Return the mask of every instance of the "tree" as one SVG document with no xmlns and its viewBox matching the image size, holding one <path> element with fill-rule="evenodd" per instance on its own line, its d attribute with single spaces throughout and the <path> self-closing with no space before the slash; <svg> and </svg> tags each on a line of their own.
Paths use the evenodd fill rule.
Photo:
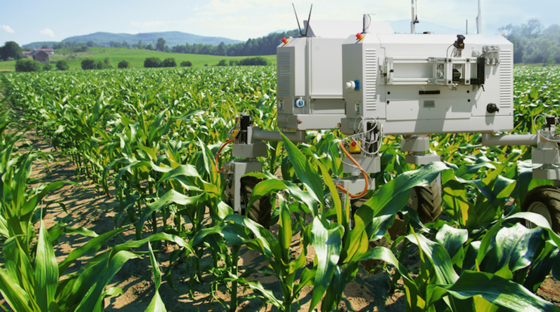
<svg viewBox="0 0 560 312">
<path fill-rule="evenodd" d="M 184 61 L 180 63 L 181 67 L 192 67 L 192 63 L 189 61 Z"/>
<path fill-rule="evenodd" d="M 41 45 L 43 46 L 40 48 L 45 49 L 51 48 L 47 45 Z"/>
<path fill-rule="evenodd" d="M 146 58 L 144 65 L 145 68 L 151 68 L 162 67 L 162 60 L 156 57 L 149 57 L 151 58 Z"/>
<path fill-rule="evenodd" d="M 108 57 L 103 60 L 102 69 L 110 69 L 114 68 L 112 64 L 112 59 L 109 57 Z"/>
<path fill-rule="evenodd" d="M 122 61 L 118 63 L 118 68 L 121 69 L 129 68 L 131 67 L 131 63 L 130 62 L 126 60 L 122 60 Z"/>
<path fill-rule="evenodd" d="M 97 68 L 96 64 L 94 60 L 90 58 L 89 58 L 82 60 L 81 65 L 81 66 L 83 70 L 88 70 L 95 69 Z"/>
<path fill-rule="evenodd" d="M 10 58 L 17 60 L 21 59 L 23 58 L 22 49 L 16 42 L 12 41 L 7 41 L 4 46 L 0 48 L 0 59 L 4 60 L 8 60 Z"/>
<path fill-rule="evenodd" d="M 52 70 L 53 66 L 49 63 L 45 63 L 43 67 L 43 71 L 48 71 Z"/>
<path fill-rule="evenodd" d="M 177 67 L 177 66 L 176 62 L 174 58 L 166 58 L 163 62 L 163 67 Z"/>
<path fill-rule="evenodd" d="M 20 59 L 15 63 L 15 68 L 16 72 L 36 72 L 41 70 L 41 68 L 40 63 L 34 60 L 30 59 Z"/>
<path fill-rule="evenodd" d="M 224 60 L 220 60 L 218 64 L 215 66 L 227 66 L 227 60 L 223 59 Z"/>
<path fill-rule="evenodd" d="M 57 69 L 61 71 L 68 70 L 69 68 L 69 66 L 67 62 L 65 61 L 67 60 L 59 60 L 56 64 Z"/>
<path fill-rule="evenodd" d="M 148 50 L 154 50 L 154 48 L 151 42 L 150 44 L 148 44 L 145 48 Z"/>
<path fill-rule="evenodd" d="M 223 41 L 218 45 L 216 53 L 217 55 L 221 55 L 223 56 L 227 55 L 227 52 L 226 47 Z"/>
<path fill-rule="evenodd" d="M 140 39 L 138 42 L 138 49 L 143 49 L 144 47 L 143 41 Z"/>
<path fill-rule="evenodd" d="M 156 45 L 156 50 L 159 51 L 163 51 L 165 50 L 166 40 L 162 38 L 158 38 Z"/>
</svg>

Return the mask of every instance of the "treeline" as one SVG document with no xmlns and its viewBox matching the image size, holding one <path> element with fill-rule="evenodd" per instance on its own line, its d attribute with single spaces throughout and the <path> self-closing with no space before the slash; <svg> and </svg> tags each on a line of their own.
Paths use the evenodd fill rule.
<svg viewBox="0 0 560 312">
<path fill-rule="evenodd" d="M 272 55 L 276 54 L 276 47 L 280 44 L 283 37 L 295 37 L 299 36 L 299 32 L 295 30 L 284 32 L 270 34 L 266 36 L 254 39 L 250 39 L 243 43 L 225 45 L 223 42 L 217 46 L 209 44 L 192 44 L 178 45 L 171 48 L 171 52 L 178 53 L 203 54 L 229 56 L 241 56 L 264 55 Z"/>
<path fill-rule="evenodd" d="M 267 60 L 261 57 L 253 57 L 240 60 L 229 60 L 229 62 L 226 60 L 220 60 L 218 64 L 214 65 L 215 66 L 264 66 L 268 65 Z M 145 59 L 144 63 L 144 67 L 147 68 L 173 67 L 177 67 L 177 64 L 174 58 L 167 58 L 162 61 L 160 58 L 154 57 L 150 57 Z M 188 61 L 184 61 L 180 63 L 180 67 L 192 67 L 192 62 Z M 204 64 L 204 66 L 208 66 L 208 64 Z"/>
<path fill-rule="evenodd" d="M 105 47 L 102 45 L 100 45 L 92 41 L 87 41 L 89 42 L 65 42 L 53 43 L 51 47 L 52 47 L 52 49 L 75 48 L 80 48 L 85 50 L 85 48 L 94 47 Z M 50 48 L 49 45 L 43 45 L 42 48 Z"/>
<path fill-rule="evenodd" d="M 506 36 L 506 38 L 514 44 L 514 63 L 523 63 L 532 64 L 536 63 L 553 64 L 560 64 L 560 25 L 554 24 L 545 29 L 538 19 L 531 19 L 526 24 L 516 25 L 511 24 L 500 28 L 499 31 Z"/>
</svg>

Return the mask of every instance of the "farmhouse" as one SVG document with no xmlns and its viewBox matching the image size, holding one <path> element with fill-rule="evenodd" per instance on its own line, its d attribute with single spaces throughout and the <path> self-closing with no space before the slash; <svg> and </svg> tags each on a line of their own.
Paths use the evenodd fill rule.
<svg viewBox="0 0 560 312">
<path fill-rule="evenodd" d="M 23 51 L 23 55 L 33 59 L 39 62 L 44 63 L 50 61 L 50 55 L 54 55 L 53 49 L 46 49 L 48 48 L 42 49 L 37 49 L 37 48 L 32 51 Z"/>
</svg>

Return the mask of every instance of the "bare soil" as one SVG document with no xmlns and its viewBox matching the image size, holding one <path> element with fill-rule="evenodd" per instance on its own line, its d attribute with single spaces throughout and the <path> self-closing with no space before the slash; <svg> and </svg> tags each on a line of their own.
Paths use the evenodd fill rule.
<svg viewBox="0 0 560 312">
<path fill-rule="evenodd" d="M 25 137 L 30 146 L 20 150 L 34 149 L 52 154 L 53 160 L 48 162 L 39 159 L 34 167 L 33 176 L 43 183 L 59 181 L 72 181 L 80 186 L 68 184 L 48 195 L 44 202 L 63 203 L 67 208 L 68 214 L 58 205 L 53 205 L 44 219 L 47 228 L 69 215 L 73 218 L 69 223 L 74 227 L 82 226 L 101 234 L 114 229 L 114 208 L 117 204 L 114 198 L 109 198 L 85 178 L 76 174 L 76 166 L 59 151 L 54 151 L 47 138 L 39 137 L 32 131 L 27 131 Z M 395 292 L 389 293 L 391 274 L 384 271 L 376 275 L 370 274 L 361 267 L 356 279 L 346 287 L 339 311 L 405 311 L 406 299 L 401 283 Z M 105 300 L 106 311 L 136 312 L 145 310 L 154 295 L 154 285 L 149 258 L 146 256 L 141 259 L 129 260 L 113 279 L 109 287 L 121 287 L 124 295 L 109 298 Z M 210 289 L 211 275 L 204 275 L 202 283 L 189 287 L 188 275 L 185 265 L 178 265 L 172 271 L 173 289 L 163 276 L 159 291 L 168 311 L 227 311 L 226 307 L 215 301 L 210 302 Z M 60 263 L 70 252 L 86 243 L 89 239 L 78 235 L 62 236 L 54 250 Z M 261 269 L 267 265 L 266 260 L 256 252 L 243 248 L 240 252 L 240 269 Z M 560 284 L 549 276 L 538 291 L 538 295 L 560 306 Z M 277 311 L 272 305 L 263 304 L 259 299 L 251 298 L 240 302 L 239 311 Z M 252 274 L 250 279 L 260 281 L 266 289 L 272 290 L 276 297 L 282 299 L 282 294 L 275 277 L 258 274 Z M 312 287 L 305 287 L 298 301 L 292 305 L 292 311 L 308 311 L 312 293 Z M 163 273 L 169 265 L 169 251 L 162 249 L 157 256 Z M 126 241 L 135 239 L 134 231 L 130 230 L 122 234 L 122 239 L 116 238 L 109 242 L 108 247 Z M 217 297 L 229 304 L 230 300 L 228 290 L 224 288 L 217 293 Z M 69 271 L 76 271 L 88 261 L 89 257 L 83 257 Z M 307 257 L 308 268 L 313 266 L 314 252 L 311 248 Z M 239 287 L 238 296 L 250 295 L 252 291 Z M 412 265 L 418 261 L 417 256 L 413 255 L 405 264 Z M 294 249 L 300 248 L 295 236 L 294 241 Z M 208 256 L 203 261 L 209 262 Z M 273 226 L 273 233 L 277 231 Z"/>
</svg>

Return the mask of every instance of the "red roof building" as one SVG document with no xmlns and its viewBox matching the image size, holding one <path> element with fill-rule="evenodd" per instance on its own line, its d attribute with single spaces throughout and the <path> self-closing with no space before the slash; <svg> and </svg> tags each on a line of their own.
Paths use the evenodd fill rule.
<svg viewBox="0 0 560 312">
<path fill-rule="evenodd" d="M 53 49 L 46 49 L 48 48 L 41 49 L 37 49 L 37 48 L 32 51 L 22 51 L 23 55 L 33 59 L 42 63 L 44 63 L 50 61 L 50 55 L 54 55 L 54 53 Z"/>
</svg>

